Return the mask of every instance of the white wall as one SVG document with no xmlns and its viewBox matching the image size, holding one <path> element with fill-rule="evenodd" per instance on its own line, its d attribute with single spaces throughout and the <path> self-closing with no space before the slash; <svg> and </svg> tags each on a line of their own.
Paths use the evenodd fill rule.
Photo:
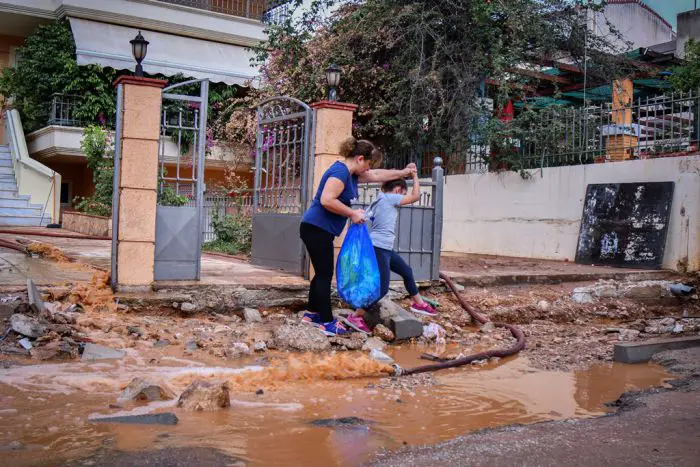
<svg viewBox="0 0 700 467">
<path fill-rule="evenodd" d="M 443 251 L 552 259 L 574 261 L 586 188 L 588 184 L 674 181 L 675 188 L 663 266 L 668 269 L 676 269 L 679 261 L 687 258 L 689 270 L 700 270 L 700 156 L 683 157 L 560 167 L 531 171 L 532 177 L 526 181 L 517 173 L 510 172 L 446 176 L 443 235 Z"/>
<path fill-rule="evenodd" d="M 613 40 L 620 52 L 641 47 L 646 47 L 673 40 L 673 30 L 669 24 L 643 4 L 639 0 L 627 2 L 621 1 L 617 3 L 610 2 L 602 12 L 590 13 L 589 29 L 596 34 L 605 37 L 610 35 L 610 30 L 607 24 L 608 21 L 622 34 L 624 40 Z M 631 42 L 631 48 L 624 42 Z"/>
</svg>

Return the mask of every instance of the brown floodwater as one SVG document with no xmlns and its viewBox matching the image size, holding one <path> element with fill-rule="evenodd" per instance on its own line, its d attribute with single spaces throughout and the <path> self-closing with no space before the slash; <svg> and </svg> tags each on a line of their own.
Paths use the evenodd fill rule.
<svg viewBox="0 0 700 467">
<path fill-rule="evenodd" d="M 385 387 L 387 380 L 360 375 L 381 375 L 388 369 L 355 353 L 339 353 L 327 358 L 274 356 L 268 366 L 256 366 L 254 358 L 233 363 L 202 361 L 163 352 L 155 361 L 129 348 L 126 359 L 118 362 L 87 363 L 75 362 L 41 364 L 0 369 L 0 444 L 4 465 L 55 464 L 86 457 L 102 449 L 134 451 L 176 447 L 209 447 L 219 449 L 252 465 L 322 465 L 355 466 L 369 459 L 376 450 L 397 448 L 405 444 L 435 443 L 475 430 L 512 424 L 597 416 L 608 412 L 604 404 L 616 399 L 621 393 L 661 384 L 670 376 L 661 368 L 652 364 L 631 365 L 597 364 L 584 371 L 555 372 L 533 369 L 525 358 L 516 357 L 480 366 L 471 366 L 435 373 L 436 385 L 409 388 Z M 111 409 L 123 387 L 137 376 L 168 387 L 178 395 L 191 381 L 200 378 L 230 382 L 232 408 L 206 413 L 185 412 L 174 407 L 175 401 Z M 177 426 L 151 426 L 100 424 L 89 421 L 96 416 L 172 411 L 180 418 Z M 310 425 L 315 419 L 356 416 L 374 423 L 352 428 L 332 428 Z M 406 346 L 388 351 L 404 368 L 422 364 L 419 348 Z M 18 440 L 24 449 L 12 451 L 8 447 Z M 264 394 L 256 395 L 256 389 L 264 389 Z"/>
</svg>

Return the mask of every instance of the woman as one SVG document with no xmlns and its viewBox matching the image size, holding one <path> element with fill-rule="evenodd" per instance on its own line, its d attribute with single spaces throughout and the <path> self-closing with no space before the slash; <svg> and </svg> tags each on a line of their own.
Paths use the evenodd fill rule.
<svg viewBox="0 0 700 467">
<path fill-rule="evenodd" d="M 329 336 L 346 334 L 348 330 L 344 325 L 333 318 L 331 306 L 331 285 L 334 269 L 334 239 L 342 233 L 348 218 L 354 223 L 364 223 L 364 211 L 360 209 L 351 209 L 351 202 L 358 197 L 357 183 L 380 183 L 408 176 L 415 168 L 415 164 L 411 164 L 402 170 L 383 170 L 371 169 L 371 165 L 378 163 L 382 155 L 371 142 L 350 137 L 342 143 L 339 151 L 344 160 L 335 162 L 323 175 L 316 194 L 309 208 L 304 214 L 300 228 L 300 236 L 306 247 L 315 273 L 310 286 L 308 307 L 310 312 L 304 314 L 303 321 L 319 326 L 322 331 Z"/>
</svg>

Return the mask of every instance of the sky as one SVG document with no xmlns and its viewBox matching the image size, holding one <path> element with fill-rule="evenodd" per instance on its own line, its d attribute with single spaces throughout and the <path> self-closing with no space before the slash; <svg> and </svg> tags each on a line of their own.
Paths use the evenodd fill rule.
<svg viewBox="0 0 700 467">
<path fill-rule="evenodd" d="M 696 0 L 644 0 L 644 2 L 667 20 L 673 27 L 675 31 L 676 28 L 676 19 L 678 13 L 694 9 Z M 698 7 L 700 7 L 700 0 L 697 0 Z"/>
</svg>

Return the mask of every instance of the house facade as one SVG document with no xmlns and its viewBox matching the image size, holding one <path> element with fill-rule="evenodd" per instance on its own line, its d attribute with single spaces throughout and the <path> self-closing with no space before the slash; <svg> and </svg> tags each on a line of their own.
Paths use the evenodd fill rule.
<svg viewBox="0 0 700 467">
<path fill-rule="evenodd" d="M 121 71 L 134 69 L 136 64 L 132 56 L 130 40 L 139 32 L 150 42 L 147 55 L 142 64 L 146 73 L 168 76 L 178 75 L 243 87 L 256 86 L 257 70 L 250 65 L 251 53 L 248 48 L 264 40 L 264 21 L 274 21 L 286 13 L 288 0 L 0 0 L 0 69 L 18 66 L 16 50 L 38 26 L 63 19 L 69 23 L 76 47 L 76 58 L 79 65 L 92 64 Z M 26 157 L 60 176 L 60 182 L 51 179 L 51 201 L 35 199 L 26 200 L 32 206 L 55 204 L 63 209 L 70 208 L 76 196 L 89 196 L 93 189 L 92 175 L 80 146 L 84 124 L 73 117 L 72 110 L 80 96 L 56 94 L 49 104 L 45 127 L 25 134 L 14 125 L 14 134 L 10 135 L 7 105 L 0 121 L 0 144 L 6 154 L 12 153 L 12 160 L 22 160 L 21 149 L 26 148 Z M 214 146 L 206 155 L 205 183 L 215 183 L 224 179 L 224 170 L 230 158 L 227 150 Z M 21 193 L 32 191 L 15 180 L 16 187 L 12 186 L 9 170 L 5 171 L 0 197 L 16 198 L 0 204 L 0 224 L 3 224 L 2 214 L 3 204 L 21 205 L 16 199 L 28 196 Z M 164 141 L 166 167 L 177 158 L 176 145 Z M 242 166 L 237 169 L 245 180 L 251 178 L 250 167 Z M 7 224 L 21 224 L 21 220 L 11 219 Z M 49 217 L 57 222 L 57 215 L 53 211 Z"/>
</svg>

